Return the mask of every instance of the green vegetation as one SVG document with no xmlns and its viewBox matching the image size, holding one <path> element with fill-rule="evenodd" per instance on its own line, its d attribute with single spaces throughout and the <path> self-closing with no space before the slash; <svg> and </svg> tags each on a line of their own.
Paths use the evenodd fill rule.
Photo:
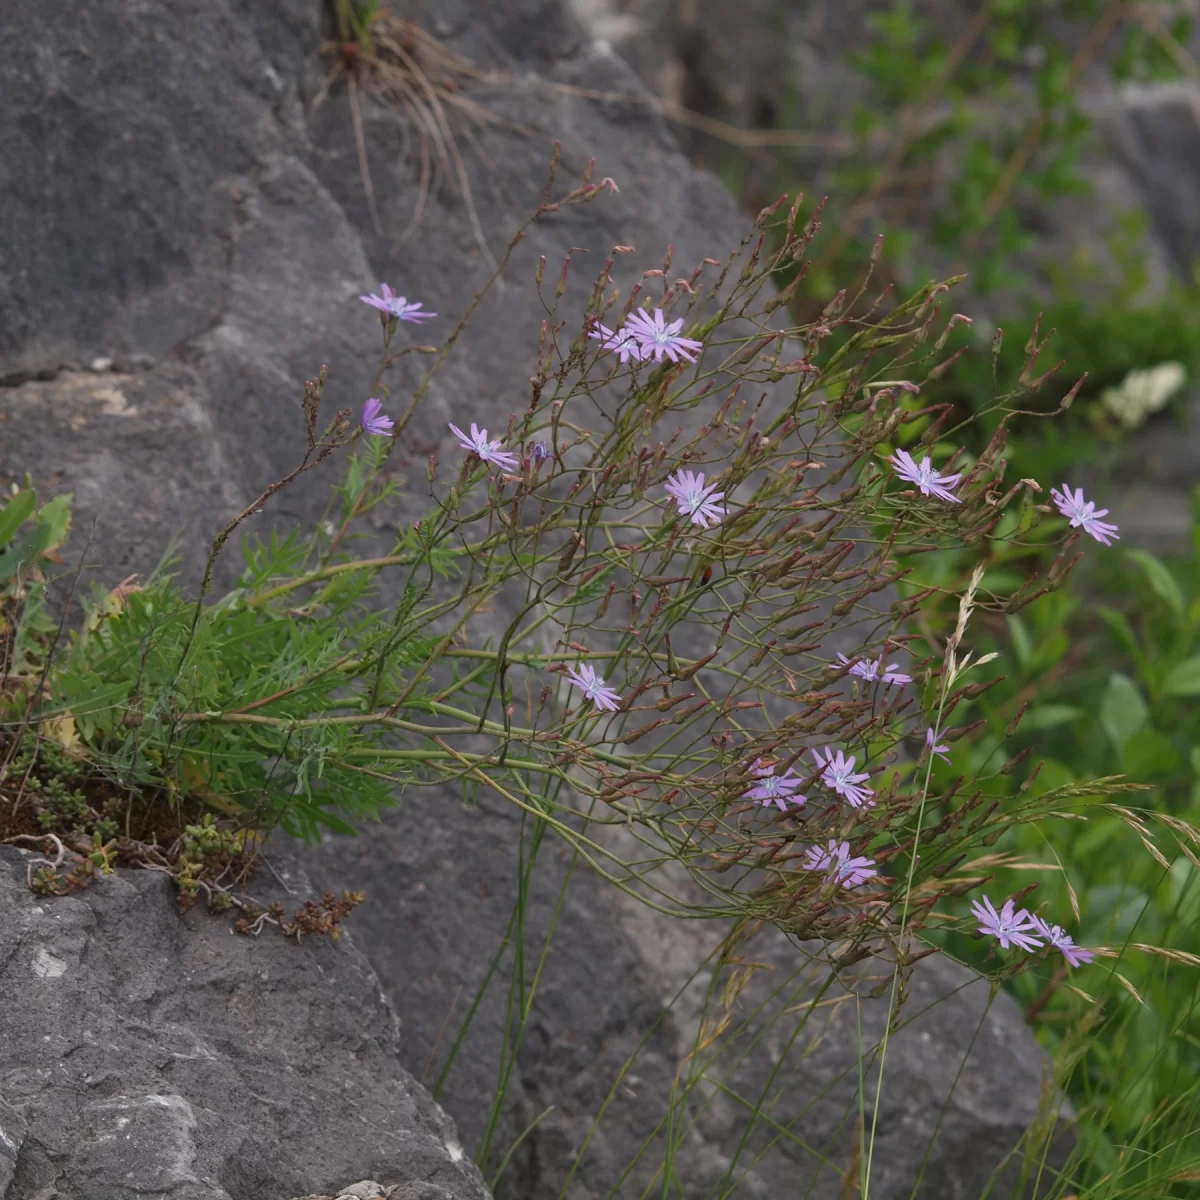
<svg viewBox="0 0 1200 1200">
<path fill-rule="evenodd" d="M 1144 215 L 1119 214 L 1103 246 L 1080 246 L 1065 262 L 1045 255 L 1037 213 L 1070 207 L 1088 196 L 1081 162 L 1095 135 L 1078 99 L 1084 73 L 1107 70 L 1114 83 L 1198 77 L 1186 46 L 1191 20 L 1183 4 L 1122 5 L 1087 0 L 1056 6 L 1021 0 L 962 8 L 960 26 L 935 25 L 906 0 L 900 0 L 871 19 L 872 37 L 847 56 L 872 84 L 872 95 L 843 122 L 854 148 L 821 186 L 779 168 L 776 186 L 827 193 L 832 232 L 818 237 L 792 302 L 800 315 L 823 303 L 846 270 L 878 257 L 883 277 L 904 286 L 949 270 L 962 271 L 1006 334 L 996 346 L 989 321 L 958 342 L 966 352 L 909 404 L 947 407 L 943 425 L 979 454 L 1003 426 L 1008 477 L 1060 482 L 1082 463 L 1116 481 L 1130 433 L 1150 411 L 1120 391 L 1131 374 L 1173 363 L 1153 406 L 1178 404 L 1181 381 L 1200 378 L 1200 290 L 1190 278 L 1154 290 L 1143 253 Z M 995 842 L 997 887 L 1009 893 L 1033 881 L 1055 911 L 1078 910 L 1086 944 L 1138 943 L 1143 949 L 1069 977 L 1061 968 L 1048 980 L 1023 974 L 1007 983 L 1063 1069 L 1086 1134 L 1079 1196 L 1185 1196 L 1200 1180 L 1200 994 L 1197 989 L 1200 901 L 1193 855 L 1144 853 L 1156 830 L 1200 825 L 1200 493 L 1194 542 L 1161 560 L 1130 546 L 1090 560 L 1061 590 L 1037 599 L 1023 613 L 981 613 L 975 631 L 980 650 L 1000 655 L 981 671 L 993 685 L 958 711 L 980 723 L 933 772 L 937 787 L 977 777 L 1017 750 L 1019 761 L 987 787 L 1005 802 L 1086 779 L 1120 775 L 1149 785 L 1128 809 L 1062 813 L 1063 819 L 1015 826 Z M 1016 375 L 1038 330 L 1047 340 L 1041 370 L 1061 360 L 1068 385 L 1087 373 L 1068 412 L 1060 410 L 1061 389 L 1046 388 L 1015 421 L 994 403 L 995 380 Z M 901 587 L 915 596 L 921 584 L 946 590 L 918 623 L 926 650 L 934 653 L 954 621 L 954 601 L 976 560 L 951 552 L 919 565 Z M 988 554 L 983 589 L 1009 590 L 1056 550 L 1006 517 Z M 736 191 L 748 177 L 735 150 L 719 154 L 723 174 Z M 983 945 L 962 951 L 982 970 L 994 964 Z M 933 414 L 901 432 L 900 444 L 914 444 Z M 804 124 L 793 98 L 784 97 L 785 125 Z M 970 302 L 950 294 L 946 303 L 971 314 Z"/>
</svg>

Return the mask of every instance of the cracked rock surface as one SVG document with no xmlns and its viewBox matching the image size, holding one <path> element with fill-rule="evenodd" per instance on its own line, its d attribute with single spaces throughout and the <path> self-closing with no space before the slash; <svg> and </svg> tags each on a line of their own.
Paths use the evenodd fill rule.
<svg viewBox="0 0 1200 1200">
<path fill-rule="evenodd" d="M 25 852 L 0 846 L 0 1140 L 0 1196 L 7 1200 L 128 1200 L 171 1196 L 179 1200 L 285 1200 L 321 1186 L 337 1197 L 362 1193 L 339 1185 L 368 1171 L 389 1186 L 388 1197 L 486 1200 L 489 1191 L 463 1151 L 454 1123 L 398 1063 L 399 1025 L 367 960 L 351 943 L 309 939 L 300 948 L 276 934 L 252 939 L 231 935 L 229 923 L 198 912 L 179 918 L 168 878 L 148 871 L 119 872 L 72 896 L 43 899 L 28 891 Z M 281 864 L 280 901 L 312 888 L 298 869 Z"/>
</svg>

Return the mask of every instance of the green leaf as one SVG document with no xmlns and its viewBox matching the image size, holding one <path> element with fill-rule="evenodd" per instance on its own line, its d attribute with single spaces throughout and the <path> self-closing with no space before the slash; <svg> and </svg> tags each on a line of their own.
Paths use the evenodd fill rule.
<svg viewBox="0 0 1200 1200">
<path fill-rule="evenodd" d="M 1179 754 L 1165 736 L 1150 729 L 1143 729 L 1131 737 L 1122 749 L 1122 765 L 1127 773 L 1138 778 L 1154 775 L 1163 775 L 1173 771 L 1179 762 Z"/>
<path fill-rule="evenodd" d="M 1051 729 L 1074 721 L 1084 715 L 1084 710 L 1074 706 L 1058 704 L 1047 704 L 1036 706 L 1028 710 L 1022 719 L 1019 728 L 1020 733 L 1034 732 Z"/>
<path fill-rule="evenodd" d="M 10 546 L 8 550 L 0 555 L 0 584 L 5 582 L 16 573 L 22 565 L 32 561 L 34 542 L 32 538 L 28 538 L 22 544 Z"/>
<path fill-rule="evenodd" d="M 71 525 L 72 516 L 71 507 L 73 497 L 72 493 L 65 493 L 51 499 L 38 510 L 36 521 L 43 553 L 55 549 L 65 541 Z"/>
<path fill-rule="evenodd" d="M 1126 552 L 1126 558 L 1137 563 L 1142 567 L 1153 590 L 1171 609 L 1178 617 L 1184 614 L 1186 603 L 1182 588 L 1163 562 L 1145 550 L 1131 549 Z"/>
<path fill-rule="evenodd" d="M 1148 709 L 1134 681 L 1122 673 L 1114 672 L 1110 676 L 1101 706 L 1100 719 L 1101 726 L 1116 749 L 1120 750 L 1128 740 L 1144 726 L 1148 717 Z"/>
<path fill-rule="evenodd" d="M 1061 661 L 1070 649 L 1070 636 L 1062 629 L 1058 629 L 1044 636 L 1036 650 L 1031 666 L 1037 670 L 1044 670 Z"/>
<path fill-rule="evenodd" d="M 1032 641 L 1026 626 L 1019 616 L 1014 614 L 1007 617 L 1007 622 L 1011 639 L 1019 666 L 1023 669 L 1027 666 L 1033 651 Z"/>
<path fill-rule="evenodd" d="M 1162 691 L 1165 696 L 1189 696 L 1200 695 L 1200 655 L 1196 655 L 1176 664 L 1167 674 Z"/>
<path fill-rule="evenodd" d="M 1137 636 L 1130 623 L 1123 613 L 1113 608 L 1106 606 L 1100 606 L 1096 611 L 1108 627 L 1110 631 L 1128 653 L 1135 658 L 1140 658 L 1140 651 Z"/>
<path fill-rule="evenodd" d="M 31 488 L 20 492 L 10 500 L 0 512 L 0 549 L 8 544 L 17 530 L 33 511 L 36 504 L 36 494 Z"/>
<path fill-rule="evenodd" d="M 987 572 L 981 582 L 984 588 L 999 595 L 1009 595 L 1015 592 L 1026 582 L 1026 578 L 1014 572 L 998 569 L 994 569 Z"/>
<path fill-rule="evenodd" d="M 1094 859 L 1102 848 L 1122 833 L 1123 827 L 1116 819 L 1109 817 L 1099 817 L 1081 825 L 1082 831 L 1074 839 L 1072 846 L 1072 855 L 1076 862 L 1087 862 Z"/>
<path fill-rule="evenodd" d="M 1126 883 L 1100 884 L 1088 891 L 1088 908 L 1090 912 L 1104 913 L 1105 919 L 1100 927 L 1105 942 L 1118 945 L 1127 939 L 1139 920 L 1150 906 L 1150 897 L 1143 891 Z"/>
<path fill-rule="evenodd" d="M 22 566 L 36 563 L 58 547 L 63 541 L 70 526 L 71 516 L 70 508 L 71 496 L 66 494 L 50 500 L 37 512 L 32 532 L 21 542 L 12 544 L 0 554 L 0 583 L 15 575 Z M 0 521 L 8 515 L 11 505 L 0 516 Z"/>
</svg>

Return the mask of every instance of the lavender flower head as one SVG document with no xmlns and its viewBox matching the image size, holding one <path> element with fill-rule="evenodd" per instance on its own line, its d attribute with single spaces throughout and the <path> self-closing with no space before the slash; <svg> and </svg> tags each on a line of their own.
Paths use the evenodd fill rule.
<svg viewBox="0 0 1200 1200">
<path fill-rule="evenodd" d="M 664 488 L 677 503 L 679 511 L 690 518 L 693 524 L 706 528 L 719 523 L 725 511 L 721 503 L 725 493 L 716 491 L 716 484 L 705 485 L 705 473 L 695 474 L 691 471 L 681 470 L 669 478 Z"/>
<path fill-rule="evenodd" d="M 1118 527 L 1098 519 L 1109 514 L 1107 509 L 1096 510 L 1094 502 L 1089 501 L 1085 503 L 1082 489 L 1076 489 L 1073 494 L 1070 487 L 1064 482 L 1062 492 L 1051 487 L 1050 494 L 1062 515 L 1068 518 L 1071 527 L 1082 527 L 1085 531 L 1102 545 L 1111 546 L 1113 539 L 1119 540 Z"/>
<path fill-rule="evenodd" d="M 899 671 L 896 663 L 888 664 L 885 668 L 882 657 L 879 661 L 861 659 L 850 666 L 848 673 L 856 676 L 871 684 L 881 678 L 886 687 L 897 684 L 902 686 L 913 681 L 912 677 Z M 841 665 L 845 666 L 851 661 L 844 655 L 839 653 L 838 658 Z"/>
<path fill-rule="evenodd" d="M 494 464 L 508 470 L 515 470 L 519 464 L 515 455 L 501 449 L 503 443 L 498 440 L 488 440 L 487 429 L 480 431 L 475 423 L 471 423 L 471 432 L 469 437 L 452 422 L 448 427 L 458 439 L 461 448 L 476 454 L 485 463 Z"/>
<path fill-rule="evenodd" d="M 1061 926 L 1049 923 L 1036 915 L 1031 918 L 1035 925 L 1038 933 L 1044 938 L 1047 944 L 1060 950 L 1070 967 L 1076 967 L 1083 963 L 1089 963 L 1095 960 L 1095 951 L 1075 945 L 1073 938 L 1064 931 Z"/>
<path fill-rule="evenodd" d="M 702 342 L 681 336 L 679 332 L 683 326 L 682 317 L 666 325 L 661 308 L 655 308 L 653 317 L 641 309 L 630 314 L 623 331 L 631 332 L 640 345 L 642 359 L 648 361 L 652 356 L 656 362 L 660 362 L 665 354 L 674 364 L 679 361 L 694 362 L 698 353 L 704 347 Z"/>
<path fill-rule="evenodd" d="M 822 782 L 837 794 L 845 799 L 855 808 L 875 805 L 870 798 L 874 793 L 872 789 L 860 785 L 869 778 L 869 773 L 855 773 L 856 756 L 847 757 L 839 749 L 835 757 L 833 749 L 827 746 L 823 758 L 820 750 L 815 749 L 811 752 L 822 771 Z"/>
<path fill-rule="evenodd" d="M 972 911 L 980 922 L 978 932 L 997 938 L 1004 949 L 1014 945 L 1027 951 L 1035 950 L 1043 944 L 1037 935 L 1041 932 L 1037 922 L 1024 908 L 1014 911 L 1014 902 L 1010 897 L 998 914 L 989 897 L 983 896 L 981 901 L 972 901 Z"/>
<path fill-rule="evenodd" d="M 550 457 L 550 448 L 546 441 L 538 441 L 533 444 L 531 451 L 533 460 L 540 463 Z"/>
<path fill-rule="evenodd" d="M 863 857 L 850 857 L 849 843 L 832 839 L 828 843 L 828 848 L 824 850 L 817 846 L 812 846 L 807 849 L 803 864 L 808 870 L 825 871 L 839 885 L 848 889 L 860 886 L 879 873 L 874 867 L 875 860 Z"/>
<path fill-rule="evenodd" d="M 365 401 L 360 420 L 361 426 L 365 433 L 376 436 L 386 436 L 391 434 L 395 423 L 391 418 L 381 413 L 382 403 L 378 398 L 370 398 Z"/>
<path fill-rule="evenodd" d="M 897 450 L 888 460 L 898 476 L 916 485 L 923 495 L 934 495 L 949 502 L 960 503 L 960 498 L 952 494 L 949 489 L 955 486 L 961 478 L 961 473 L 943 476 L 934 471 L 929 456 L 924 456 L 919 466 L 907 451 Z"/>
<path fill-rule="evenodd" d="M 948 755 L 949 745 L 936 745 L 936 739 L 933 728 L 929 727 L 926 732 L 926 746 L 930 754 L 939 756 L 948 763 L 951 762 Z"/>
<path fill-rule="evenodd" d="M 764 806 L 775 804 L 781 811 L 786 812 L 788 802 L 801 806 L 806 803 L 806 797 L 798 793 L 801 778 L 790 768 L 782 775 L 775 775 L 773 766 L 765 765 L 761 758 L 756 758 L 751 768 L 752 773 L 761 780 L 742 795 L 744 799 L 758 801 Z"/>
<path fill-rule="evenodd" d="M 387 317 L 396 318 L 405 321 L 415 323 L 436 317 L 437 313 L 422 311 L 422 302 L 408 302 L 405 297 L 399 296 L 385 283 L 380 284 L 380 295 L 362 295 L 359 299 L 375 308 Z"/>
<path fill-rule="evenodd" d="M 597 321 L 593 330 L 588 334 L 589 338 L 601 341 L 601 349 L 618 353 L 622 364 L 628 363 L 631 359 L 635 362 L 641 362 L 643 357 L 641 345 L 633 333 L 624 327 L 619 332 L 615 332 Z"/>
<path fill-rule="evenodd" d="M 608 686 L 603 678 L 591 666 L 584 664 L 577 667 L 569 667 L 566 673 L 570 682 L 581 689 L 597 708 L 603 711 L 617 711 L 621 698 L 616 690 Z"/>
</svg>

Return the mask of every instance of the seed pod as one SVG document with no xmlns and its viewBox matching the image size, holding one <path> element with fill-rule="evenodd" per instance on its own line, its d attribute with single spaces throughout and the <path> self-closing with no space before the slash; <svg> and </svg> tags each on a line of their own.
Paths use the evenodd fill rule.
<svg viewBox="0 0 1200 1200">
<path fill-rule="evenodd" d="M 749 661 L 749 667 L 757 667 L 764 659 L 776 640 L 772 639 L 758 650 Z"/>
<path fill-rule="evenodd" d="M 609 604 L 616 588 L 615 581 L 610 584 L 605 596 L 598 607 L 596 614 L 596 620 L 602 619 L 606 614 L 608 610 Z"/>
<path fill-rule="evenodd" d="M 1058 411 L 1060 414 L 1070 408 L 1081 388 L 1088 377 L 1086 371 L 1072 387 L 1061 402 Z"/>
<path fill-rule="evenodd" d="M 1020 705 L 1019 709 L 1012 719 L 1005 728 L 1004 733 L 1004 737 L 1010 737 L 1015 733 L 1026 710 L 1029 702 L 1025 701 Z"/>
<path fill-rule="evenodd" d="M 714 651 L 704 658 L 677 672 L 675 676 L 678 680 L 686 680 L 692 678 L 700 669 L 706 665 L 716 657 L 718 650 L 714 648 Z"/>
<path fill-rule="evenodd" d="M 558 570 L 560 574 L 566 572 L 579 548 L 583 545 L 584 539 L 582 534 L 576 530 L 558 562 Z"/>
<path fill-rule="evenodd" d="M 1009 775 L 1015 770 L 1018 765 L 1032 754 L 1032 747 L 1026 747 L 1008 760 L 1000 767 L 1000 774 L 1005 775 Z"/>
<path fill-rule="evenodd" d="M 842 288 L 826 306 L 822 312 L 822 316 L 827 317 L 836 315 L 840 313 L 843 307 L 846 296 L 846 289 Z"/>
<path fill-rule="evenodd" d="M 673 677 L 679 678 L 679 669 L 677 661 L 674 655 L 672 646 L 669 634 L 664 634 L 664 641 L 667 655 L 668 669 L 669 674 Z"/>
<path fill-rule="evenodd" d="M 629 744 L 635 742 L 647 733 L 666 722 L 667 718 L 663 717 L 655 720 L 632 731 L 619 739 L 622 744 Z"/>
</svg>

